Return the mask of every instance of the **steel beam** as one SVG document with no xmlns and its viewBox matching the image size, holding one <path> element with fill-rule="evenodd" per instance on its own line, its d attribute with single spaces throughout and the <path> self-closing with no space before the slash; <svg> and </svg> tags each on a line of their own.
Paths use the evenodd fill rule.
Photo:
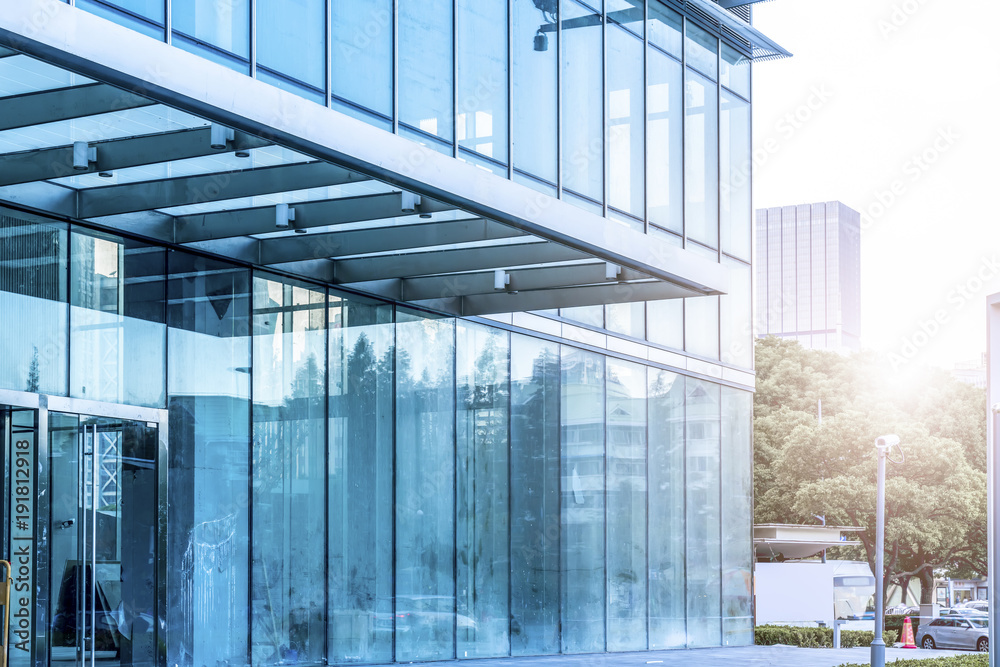
<svg viewBox="0 0 1000 667">
<path fill-rule="evenodd" d="M 240 150 L 247 150 L 269 146 L 270 142 L 243 132 L 236 132 L 234 140 L 222 151 L 210 148 L 210 127 L 204 127 L 93 143 L 97 148 L 97 162 L 84 170 L 73 170 L 73 145 L 0 155 L 0 186 L 16 184 L 126 168 L 199 157 Z"/>
<path fill-rule="evenodd" d="M 0 59 L 20 54 L 18 52 L 4 47 L 0 47 Z"/>
<path fill-rule="evenodd" d="M 588 254 L 550 242 L 536 242 L 399 254 L 339 260 L 335 263 L 335 282 L 344 284 L 471 271 L 590 259 Z"/>
<path fill-rule="evenodd" d="M 158 103 L 149 99 L 100 83 L 91 84 L 24 94 L 0 99 L 0 131 L 126 110 L 152 106 Z"/>
<path fill-rule="evenodd" d="M 401 192 L 288 204 L 295 212 L 295 220 L 289 225 L 294 229 L 307 229 L 346 223 L 390 218 L 405 215 L 402 210 Z M 237 236 L 271 233 L 280 230 L 275 227 L 275 206 L 266 206 L 177 217 L 175 223 L 174 241 L 178 243 L 191 243 L 221 239 Z M 424 200 L 419 209 L 423 212 L 439 212 L 453 208 L 430 200 Z"/>
<path fill-rule="evenodd" d="M 369 180 L 364 176 L 325 162 L 308 162 L 245 170 L 222 172 L 85 189 L 79 192 L 79 217 L 92 218 L 164 208 L 304 189 L 338 185 Z"/>
</svg>

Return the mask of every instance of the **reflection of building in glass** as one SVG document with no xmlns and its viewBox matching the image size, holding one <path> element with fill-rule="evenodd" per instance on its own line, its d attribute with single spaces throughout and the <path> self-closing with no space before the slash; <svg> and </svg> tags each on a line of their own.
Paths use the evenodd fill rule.
<svg viewBox="0 0 1000 667">
<path fill-rule="evenodd" d="M 748 11 L 704 0 L 676 4 L 636 0 L 599 11 L 575 0 L 485 2 L 207 0 L 159 2 L 25 0 L 0 12 L 0 383 L 4 557 L 27 559 L 24 585 L 38 594 L 17 606 L 22 646 L 9 656 L 12 667 L 52 662 L 197 665 L 361 664 L 751 644 L 751 569 L 750 74 L 752 60 L 788 55 L 747 23 Z"/>
</svg>

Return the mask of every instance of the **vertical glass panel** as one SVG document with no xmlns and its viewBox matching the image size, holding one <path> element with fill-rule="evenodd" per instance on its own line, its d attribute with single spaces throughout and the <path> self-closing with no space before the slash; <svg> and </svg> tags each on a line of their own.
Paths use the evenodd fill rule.
<svg viewBox="0 0 1000 667">
<path fill-rule="evenodd" d="M 387 663 L 393 660 L 392 539 L 393 530 L 393 364 L 394 344 L 393 309 L 391 305 L 332 296 L 330 301 L 329 466 L 329 663 Z"/>
<path fill-rule="evenodd" d="M 85 627 L 89 626 L 80 610 L 83 594 L 80 578 L 83 547 L 82 537 L 88 537 L 85 531 L 81 531 L 84 487 L 82 483 L 80 416 L 50 412 L 48 421 L 49 437 L 49 487 L 51 491 L 50 511 L 49 572 L 49 637 L 51 662 L 62 659 L 70 663 L 83 657 Z M 30 662 L 21 651 L 11 651 L 11 664 L 17 667 L 26 667 Z M 13 455 L 14 470 L 23 458 Z M 13 429 L 16 434 L 20 430 L 14 423 Z M 12 606 L 16 614 L 18 605 Z"/>
<path fill-rule="evenodd" d="M 683 174 L 684 170 L 683 151 L 684 134 L 683 125 L 682 65 L 651 47 L 648 51 L 648 78 L 647 101 L 648 123 L 648 182 L 647 193 L 649 222 L 678 233 L 683 233 Z"/>
<path fill-rule="evenodd" d="M 509 338 L 505 331 L 458 322 L 456 344 L 457 400 L 457 470 L 456 483 L 457 505 L 457 613 L 456 620 L 457 654 L 460 658 L 505 656 L 509 654 L 510 553 L 509 472 L 508 432 L 510 387 L 508 366 Z"/>
<path fill-rule="evenodd" d="M 646 650 L 647 646 L 647 547 L 646 382 L 646 370 L 644 366 L 608 359 L 607 364 L 607 539 L 608 651 Z"/>
<path fill-rule="evenodd" d="M 720 80 L 722 84 L 745 98 L 750 100 L 751 60 L 723 42 L 720 59 L 721 65 Z"/>
<path fill-rule="evenodd" d="M 393 59 L 392 0 L 334 0 L 331 7 L 332 37 L 332 91 L 335 95 L 388 117 L 392 116 L 393 83 L 392 78 Z"/>
<path fill-rule="evenodd" d="M 723 259 L 730 273 L 730 289 L 728 294 L 720 297 L 720 323 L 721 361 L 746 368 L 751 368 L 753 364 L 753 339 L 751 276 L 750 266 L 734 260 Z"/>
<path fill-rule="evenodd" d="M 750 133 L 750 104 L 727 92 L 723 91 L 721 97 L 720 136 L 720 238 L 722 251 L 749 262 L 751 243 L 751 177 L 752 171 Z"/>
<path fill-rule="evenodd" d="M 606 328 L 610 331 L 637 338 L 645 338 L 645 302 L 632 302 L 630 303 L 610 304 L 606 305 Z"/>
<path fill-rule="evenodd" d="M 526 336 L 511 335 L 511 519 L 511 653 L 516 656 L 560 653 L 560 420 L 560 365 L 558 345 Z"/>
<path fill-rule="evenodd" d="M 562 317 L 595 327 L 604 328 L 604 306 L 586 306 L 566 308 L 562 308 L 559 312 Z"/>
<path fill-rule="evenodd" d="M 688 20 L 686 27 L 686 50 L 685 57 L 687 65 L 696 69 L 701 73 L 715 80 L 718 75 L 718 50 L 719 40 L 715 36 Z"/>
<path fill-rule="evenodd" d="M 720 514 L 720 390 L 718 385 L 688 378 L 686 382 L 686 415 L 687 437 L 686 466 L 686 495 L 687 629 L 688 645 L 692 647 L 719 646 L 721 641 Z"/>
<path fill-rule="evenodd" d="M 722 568 L 722 595 L 723 645 L 753 645 L 752 587 L 752 394 L 727 387 L 722 387 Z"/>
<path fill-rule="evenodd" d="M 608 95 L 607 99 L 609 130 L 609 205 L 640 218 L 644 217 L 644 178 L 645 150 L 643 41 L 612 22 L 607 29 L 608 49 Z"/>
<path fill-rule="evenodd" d="M 325 400 L 326 390 L 326 290 L 257 275 L 253 282 L 253 476 L 252 665 L 267 665 L 285 662 L 319 662 L 325 655 L 325 589 L 317 584 L 326 574 L 324 508 L 326 476 Z"/>
<path fill-rule="evenodd" d="M 606 648 L 605 591 L 605 438 L 604 357 L 563 345 L 561 378 L 562 478 L 561 533 L 562 597 L 562 649 L 564 653 L 584 653 L 603 652 Z"/>
<path fill-rule="evenodd" d="M 507 163 L 508 123 L 507 101 L 508 97 L 507 2 L 483 2 L 479 0 L 458 0 L 457 43 L 458 109 L 456 120 L 457 139 L 462 147 L 503 163 Z"/>
<path fill-rule="evenodd" d="M 432 319 L 412 311 L 397 309 L 396 397 L 396 661 L 454 659 L 456 626 L 455 607 L 455 383 L 454 377 L 455 325 L 454 319 Z"/>
<path fill-rule="evenodd" d="M 400 121 L 427 134 L 439 137 L 450 143 L 454 140 L 453 121 L 453 0 L 398 0 L 398 13 L 399 107 Z"/>
<path fill-rule="evenodd" d="M 73 231 L 71 235 L 70 346 L 70 396 L 94 400 L 157 407 L 165 407 L 166 351 L 165 297 L 166 281 L 166 253 L 164 249 L 112 237 L 104 237 Z"/>
<path fill-rule="evenodd" d="M 652 301 L 647 303 L 648 319 L 647 330 L 648 341 L 674 348 L 679 350 L 684 349 L 684 303 L 682 299 L 669 299 L 671 300 Z"/>
<path fill-rule="evenodd" d="M 68 328 L 67 281 L 68 235 L 64 226 L 57 224 L 41 224 L 8 214 L 0 209 L 0 312 L 4 312 L 6 324 L 0 336 L 3 352 L 0 356 L 0 386 L 9 389 L 50 394 L 65 395 L 67 390 L 67 343 Z"/>
<path fill-rule="evenodd" d="M 168 253 L 168 398 L 170 437 L 168 562 L 172 563 L 168 577 L 167 620 L 171 635 L 167 658 L 169 664 L 247 664 L 249 660 L 249 553 L 250 355 L 250 271 L 241 267 L 176 251 Z"/>
<path fill-rule="evenodd" d="M 250 10 L 250 0 L 172 0 L 172 19 L 173 29 L 189 37 L 206 43 L 220 49 L 244 58 L 249 58 Z"/>
<path fill-rule="evenodd" d="M 542 10 L 534 0 L 513 0 L 513 139 L 513 158 L 515 168 L 553 183 L 557 183 L 557 93 L 558 41 L 556 32 L 558 3 L 554 1 L 542 4 Z"/>
<path fill-rule="evenodd" d="M 94 0 L 76 0 L 74 6 L 116 23 L 160 40 L 164 40 L 164 0 L 119 0 L 113 4 Z"/>
<path fill-rule="evenodd" d="M 256 31 L 257 60 L 260 65 L 320 89 L 325 89 L 326 29 L 325 0 L 257 0 L 256 13 Z"/>
<path fill-rule="evenodd" d="M 561 167 L 564 188 L 598 202 L 603 202 L 604 134 L 602 79 L 603 77 L 602 16 L 572 0 L 562 0 L 562 12 L 563 59 L 562 64 L 562 137 L 563 141 Z"/>
<path fill-rule="evenodd" d="M 716 84 L 688 70 L 685 88 L 685 219 L 687 236 L 714 248 L 718 243 L 718 100 Z"/>
<path fill-rule="evenodd" d="M 648 0 L 648 42 L 681 59 L 683 39 L 682 34 L 683 27 L 681 15 L 675 11 L 666 7 L 660 0 Z"/>
<path fill-rule="evenodd" d="M 689 353 L 714 359 L 719 359 L 719 296 L 713 296 L 685 298 L 685 349 Z"/>
<path fill-rule="evenodd" d="M 685 486 L 684 472 L 685 456 L 684 435 L 685 377 L 666 371 L 649 369 L 649 525 L 656 528 L 649 533 L 649 649 L 682 647 L 686 645 L 685 568 L 685 522 L 684 508 Z"/>
</svg>

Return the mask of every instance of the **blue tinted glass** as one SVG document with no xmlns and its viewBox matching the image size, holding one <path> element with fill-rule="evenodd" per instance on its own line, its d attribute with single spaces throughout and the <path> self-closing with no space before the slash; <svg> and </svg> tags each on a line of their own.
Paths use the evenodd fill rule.
<svg viewBox="0 0 1000 667">
<path fill-rule="evenodd" d="M 644 217 L 645 125 L 644 93 L 643 42 L 631 33 L 615 25 L 610 25 L 607 32 L 608 66 L 608 103 L 609 205 L 640 218 Z"/>
<path fill-rule="evenodd" d="M 751 173 L 750 104 L 723 90 L 721 97 L 720 136 L 720 239 L 722 251 L 745 260 L 750 260 L 751 230 Z"/>
<path fill-rule="evenodd" d="M 321 89 L 325 89 L 325 39 L 326 33 L 325 10 L 326 0 L 257 0 L 256 27 L 257 60 L 260 65 Z"/>
<path fill-rule="evenodd" d="M 682 233 L 684 208 L 683 203 L 683 78 L 681 64 L 651 47 L 648 51 L 648 86 L 647 90 L 648 136 L 646 149 L 648 156 L 648 182 L 647 189 L 648 213 L 650 222 L 663 228 Z"/>
<path fill-rule="evenodd" d="M 539 9 L 533 0 L 513 0 L 513 150 L 515 167 L 552 183 L 557 182 L 557 91 L 558 44 L 556 29 L 557 2 L 545 4 L 546 11 Z"/>
<path fill-rule="evenodd" d="M 722 430 L 721 439 L 722 461 L 721 475 L 722 501 L 722 592 L 723 646 L 753 645 L 752 590 L 752 558 L 747 546 L 752 540 L 752 393 L 722 386 Z"/>
<path fill-rule="evenodd" d="M 392 0 L 335 0 L 332 4 L 332 91 L 334 95 L 387 116 L 392 116 L 392 43 Z"/>
<path fill-rule="evenodd" d="M 648 0 L 648 38 L 650 43 L 655 45 L 678 58 L 681 58 L 683 41 L 682 34 L 683 23 L 681 15 L 663 5 L 660 0 Z"/>
<path fill-rule="evenodd" d="M 751 60 L 728 45 L 723 43 L 721 51 L 721 67 L 720 80 L 722 84 L 747 99 L 750 98 Z"/>
<path fill-rule="evenodd" d="M 603 201 L 604 145 L 603 94 L 602 90 L 603 62 L 601 15 L 571 0 L 564 0 L 561 6 L 563 11 L 561 18 L 564 42 L 562 68 L 563 141 L 561 166 L 564 188 L 599 202 Z"/>
<path fill-rule="evenodd" d="M 453 125 L 453 50 L 452 46 L 453 12 L 453 0 L 398 0 L 399 113 L 401 122 L 452 143 L 454 138 Z"/>
<path fill-rule="evenodd" d="M 249 0 L 172 0 L 172 18 L 174 30 L 201 41 L 244 58 L 249 57 Z"/>
<path fill-rule="evenodd" d="M 483 2 L 479 0 L 458 0 L 457 33 L 458 114 L 456 118 L 457 139 L 464 148 L 506 163 L 508 150 L 507 105 L 508 82 L 507 71 L 507 5 L 502 2 Z"/>
<path fill-rule="evenodd" d="M 685 40 L 686 50 L 685 57 L 687 65 L 694 68 L 713 79 L 717 79 L 718 71 L 718 48 L 719 40 L 709 32 L 688 21 L 686 31 L 687 39 Z"/>
<path fill-rule="evenodd" d="M 164 4 L 162 0 L 138 1 L 131 2 L 127 0 L 111 3 L 100 2 L 93 0 L 76 0 L 75 6 L 79 8 L 160 40 L 164 40 Z M 109 4 L 126 11 L 117 11 L 109 6 Z"/>
<path fill-rule="evenodd" d="M 685 88 L 685 111 L 686 115 L 685 136 L 685 231 L 688 237 L 717 248 L 718 240 L 718 94 L 716 84 L 688 70 Z"/>
</svg>

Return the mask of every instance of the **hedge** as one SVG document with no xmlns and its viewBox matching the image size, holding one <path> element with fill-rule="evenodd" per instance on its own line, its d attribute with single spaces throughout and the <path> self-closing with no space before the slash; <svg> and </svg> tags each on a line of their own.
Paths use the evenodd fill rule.
<svg viewBox="0 0 1000 667">
<path fill-rule="evenodd" d="M 798 627 L 771 625 L 755 627 L 755 645 L 773 645 L 778 644 L 812 648 L 833 648 L 833 629 L 817 627 Z M 874 635 L 872 631 L 841 630 L 841 648 L 865 647 L 870 646 Z M 896 641 L 897 633 L 893 631 L 885 631 L 883 635 L 886 645 L 891 646 Z"/>
<path fill-rule="evenodd" d="M 976 654 L 951 657 L 942 657 L 922 659 L 898 659 L 891 662 L 887 661 L 886 665 L 890 667 L 988 667 L 989 663 L 988 654 Z M 868 667 L 868 663 L 845 663 L 837 667 Z"/>
</svg>

